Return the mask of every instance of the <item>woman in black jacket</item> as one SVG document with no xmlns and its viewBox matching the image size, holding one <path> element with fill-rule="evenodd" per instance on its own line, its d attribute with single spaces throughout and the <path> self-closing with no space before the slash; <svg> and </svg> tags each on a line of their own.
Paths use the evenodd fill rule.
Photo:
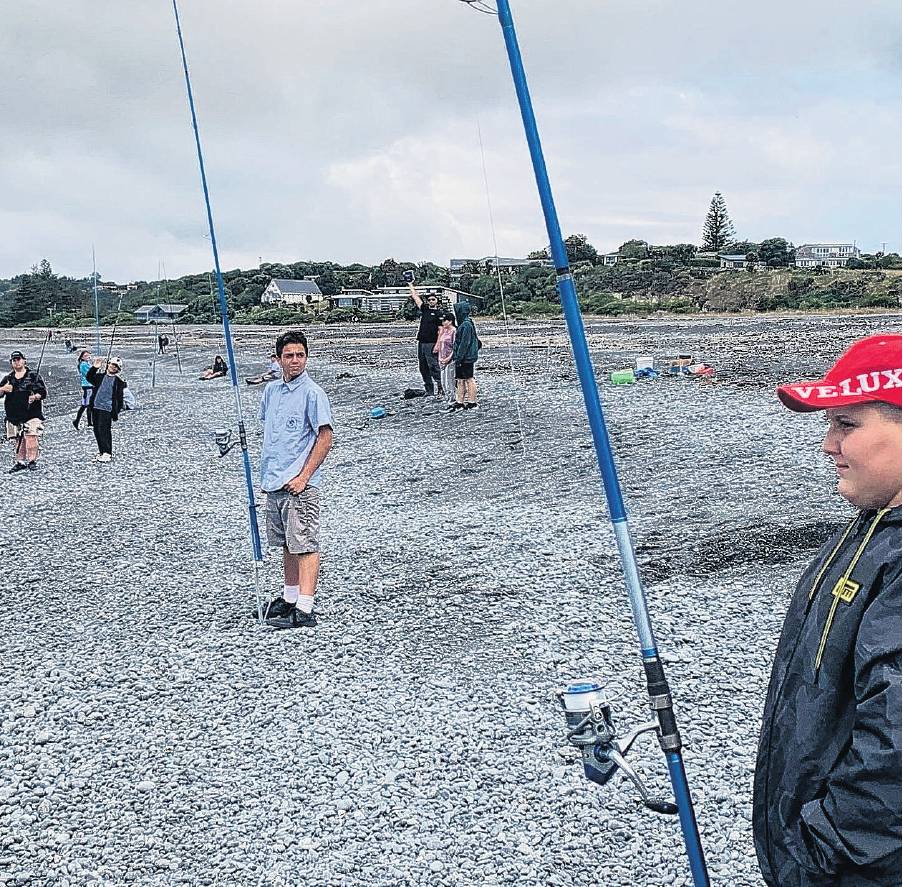
<svg viewBox="0 0 903 887">
<path fill-rule="evenodd" d="M 109 463 L 112 459 L 112 422 L 117 420 L 120 412 L 124 409 L 124 392 L 128 384 L 119 375 L 122 369 L 122 358 L 114 357 L 109 360 L 105 372 L 100 372 L 99 368 L 103 362 L 103 358 L 96 358 L 85 376 L 91 384 L 93 389 L 90 401 L 90 406 L 93 412 L 93 428 L 99 451 L 94 461 Z"/>
</svg>

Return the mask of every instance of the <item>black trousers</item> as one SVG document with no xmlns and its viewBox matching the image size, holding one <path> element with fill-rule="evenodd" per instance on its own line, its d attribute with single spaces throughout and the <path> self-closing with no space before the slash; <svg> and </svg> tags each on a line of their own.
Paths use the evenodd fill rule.
<svg viewBox="0 0 903 887">
<path fill-rule="evenodd" d="M 437 356 L 433 351 L 435 343 L 418 342 L 419 371 L 422 377 L 427 394 L 433 394 L 435 385 L 440 384 L 441 374 Z"/>
<path fill-rule="evenodd" d="M 93 409 L 93 429 L 99 452 L 112 455 L 112 417 L 111 413 L 103 410 Z"/>
</svg>

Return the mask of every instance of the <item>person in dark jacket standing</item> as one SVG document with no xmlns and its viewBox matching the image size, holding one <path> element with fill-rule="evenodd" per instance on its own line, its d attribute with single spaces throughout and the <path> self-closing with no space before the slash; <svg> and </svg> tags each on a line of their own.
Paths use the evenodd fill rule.
<svg viewBox="0 0 903 887">
<path fill-rule="evenodd" d="M 99 452 L 95 457 L 95 461 L 106 463 L 112 461 L 112 422 L 116 421 L 120 413 L 124 408 L 124 392 L 128 384 L 119 375 L 123 366 L 122 358 L 113 357 L 108 361 L 105 373 L 98 371 L 103 362 L 103 358 L 95 358 L 92 367 L 87 371 L 86 377 L 93 387 L 90 403 L 93 417 L 93 429 Z"/>
<path fill-rule="evenodd" d="M 36 470 L 40 437 L 43 433 L 43 416 L 42 405 L 47 396 L 46 386 L 39 374 L 28 368 L 24 354 L 20 351 L 13 351 L 10 357 L 12 371 L 0 380 L 0 396 L 4 396 L 6 438 L 14 442 L 14 454 L 15 462 L 9 473 L 14 473 L 25 469 Z"/>
<path fill-rule="evenodd" d="M 438 295 L 429 294 L 425 302 L 418 293 L 411 279 L 409 286 L 411 297 L 420 312 L 420 321 L 417 334 L 419 370 L 424 383 L 426 394 L 432 396 L 435 392 L 442 396 L 441 374 L 437 356 L 434 352 L 441 323 L 442 312 L 439 308 Z"/>
<path fill-rule="evenodd" d="M 903 359 L 899 334 L 879 334 L 854 343 L 822 380 L 781 386 L 777 394 L 786 407 L 798 412 L 826 411 L 828 426 L 823 448 L 836 467 L 839 494 L 859 510 L 845 528 L 825 544 L 802 577 L 791 600 L 775 658 L 764 710 L 754 782 L 753 827 L 757 855 L 766 883 L 772 887 L 898 887 L 901 882 L 901 399 L 903 388 Z"/>
<path fill-rule="evenodd" d="M 471 317 L 471 305 L 466 301 L 460 301 L 454 305 L 457 327 L 453 350 L 453 359 L 455 367 L 456 389 L 455 403 L 451 405 L 450 410 L 473 409 L 477 407 L 477 387 L 474 375 L 474 368 L 477 361 L 481 344 Z"/>
</svg>

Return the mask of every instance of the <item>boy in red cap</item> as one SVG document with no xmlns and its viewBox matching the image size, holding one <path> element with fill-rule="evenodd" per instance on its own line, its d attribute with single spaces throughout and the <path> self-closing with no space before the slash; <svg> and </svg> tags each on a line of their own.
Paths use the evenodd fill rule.
<svg viewBox="0 0 903 887">
<path fill-rule="evenodd" d="M 786 617 L 767 694 L 754 783 L 753 824 L 756 852 L 765 880 L 770 887 L 854 887 L 897 887 L 901 882 L 901 401 L 903 393 L 903 359 L 900 334 L 879 334 L 854 343 L 821 380 L 780 386 L 777 393 L 782 403 L 796 412 L 827 411 L 828 426 L 822 450 L 833 460 L 838 477 L 838 492 L 859 510 L 848 526 L 825 544 L 799 582 Z"/>
</svg>

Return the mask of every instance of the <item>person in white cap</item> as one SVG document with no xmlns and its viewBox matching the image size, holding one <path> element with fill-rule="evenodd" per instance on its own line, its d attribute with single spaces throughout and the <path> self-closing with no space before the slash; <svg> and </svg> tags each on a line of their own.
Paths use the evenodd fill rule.
<svg viewBox="0 0 903 887">
<path fill-rule="evenodd" d="M 99 452 L 95 457 L 95 461 L 106 463 L 112 461 L 112 422 L 116 421 L 120 413 L 124 408 L 124 394 L 127 384 L 120 374 L 123 368 L 123 360 L 119 357 L 110 357 L 105 372 L 100 372 L 100 367 L 104 362 L 103 358 L 96 358 L 85 376 L 91 384 L 93 389 L 90 401 L 93 418 L 93 429 Z"/>
</svg>

